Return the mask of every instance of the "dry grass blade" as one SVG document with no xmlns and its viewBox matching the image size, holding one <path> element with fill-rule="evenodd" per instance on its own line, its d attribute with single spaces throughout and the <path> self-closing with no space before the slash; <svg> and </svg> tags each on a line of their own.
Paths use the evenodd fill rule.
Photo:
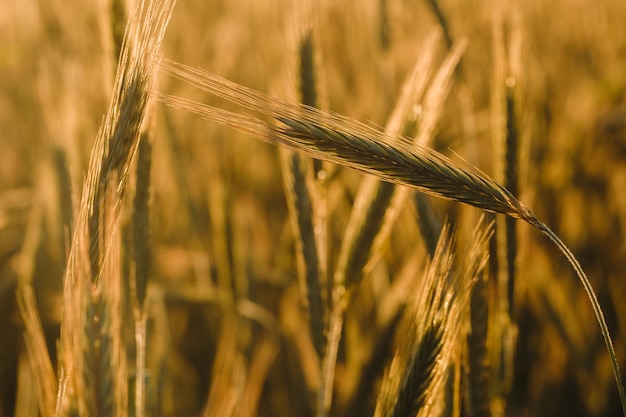
<svg viewBox="0 0 626 417">
<path fill-rule="evenodd" d="M 282 123 L 282 125 L 273 125 L 250 116 L 246 116 L 208 106 L 186 99 L 161 94 L 158 98 L 167 104 L 193 112 L 227 126 L 258 137 L 268 142 L 309 153 L 316 157 L 374 175 L 383 180 L 408 186 L 429 194 L 465 203 L 489 212 L 501 213 L 514 218 L 522 219 L 548 236 L 564 254 L 574 268 L 590 300 L 610 356 L 623 410 L 626 417 L 626 398 L 613 345 L 603 313 L 589 280 L 573 255 L 561 240 L 522 203 L 515 198 L 506 188 L 483 175 L 467 168 L 463 167 L 431 149 L 411 146 L 365 125 L 339 115 L 285 102 L 229 81 L 208 72 L 168 61 L 163 67 L 169 73 L 199 88 L 254 111 L 268 115 Z"/>
</svg>

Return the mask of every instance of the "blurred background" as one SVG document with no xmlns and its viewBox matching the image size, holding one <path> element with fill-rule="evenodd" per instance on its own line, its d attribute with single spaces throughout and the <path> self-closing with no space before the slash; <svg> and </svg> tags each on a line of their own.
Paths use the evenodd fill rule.
<svg viewBox="0 0 626 417">
<path fill-rule="evenodd" d="M 384 126 L 408 73 L 433 29 L 442 31 L 435 56 L 441 61 L 453 42 L 466 38 L 469 44 L 455 72 L 433 145 L 445 154 L 464 159 L 503 183 L 501 143 L 506 115 L 503 97 L 510 93 L 518 136 L 518 197 L 572 249 L 599 295 L 622 369 L 626 369 L 626 239 L 626 3 L 616 0 L 493 1 L 423 0 L 310 1 L 305 7 L 286 1 L 179 0 L 161 50 L 164 57 L 213 72 L 241 84 L 275 95 L 294 87 L 292 38 L 300 25 L 314 26 L 319 106 L 370 124 Z M 218 276 L 228 269 L 234 299 L 253 299 L 296 336 L 299 324 L 296 264 L 277 148 L 156 102 L 152 168 L 152 284 L 161 300 L 153 313 L 151 360 L 162 368 L 153 371 L 162 393 L 151 415 L 183 416 L 199 414 L 209 391 L 221 320 Z M 0 333 L 0 416 L 27 415 L 17 406 L 25 362 L 23 330 L 15 298 L 18 280 L 31 256 L 33 282 L 51 357 L 54 361 L 61 317 L 63 277 L 71 227 L 93 141 L 110 99 L 116 59 L 116 40 L 121 38 L 130 5 L 118 1 L 0 0 Z M 510 385 L 492 392 L 506 392 L 502 414 L 513 416 L 620 416 L 621 410 L 607 353 L 586 295 L 567 262 L 545 237 L 520 222 L 517 226 L 516 280 L 512 315 L 515 331 L 512 376 L 492 378 Z M 297 394 L 306 391 L 306 367 L 293 351 L 305 349 L 288 337 L 268 375 L 257 416 L 308 415 Z M 328 269 L 332 270 L 362 174 L 327 165 Z M 382 274 L 390 281 L 422 244 L 413 208 L 405 209 L 372 275 Z M 431 199 L 436 218 L 457 224 L 460 231 L 473 229 L 477 210 Z M 158 89 L 225 107 L 229 105 L 160 74 Z M 345 347 L 336 378 L 350 380 L 349 347 Z M 361 325 L 366 328 L 373 298 L 363 297 Z M 289 369 L 302 368 L 301 382 L 289 385 Z M 337 408 L 341 411 L 342 393 L 337 393 Z M 497 374 L 497 359 L 492 359 L 492 371 Z"/>
</svg>

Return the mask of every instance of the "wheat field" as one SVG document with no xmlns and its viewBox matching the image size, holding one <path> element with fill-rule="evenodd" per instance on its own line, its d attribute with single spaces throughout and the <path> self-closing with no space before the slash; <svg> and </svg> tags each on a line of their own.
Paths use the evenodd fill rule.
<svg viewBox="0 0 626 417">
<path fill-rule="evenodd" d="M 616 0 L 570 0 L 510 2 L 439 0 L 277 0 L 103 0 L 84 2 L 0 0 L 0 393 L 0 416 L 236 416 L 247 417 L 626 416 L 626 398 L 618 369 L 626 369 L 626 63 L 626 5 Z"/>
</svg>

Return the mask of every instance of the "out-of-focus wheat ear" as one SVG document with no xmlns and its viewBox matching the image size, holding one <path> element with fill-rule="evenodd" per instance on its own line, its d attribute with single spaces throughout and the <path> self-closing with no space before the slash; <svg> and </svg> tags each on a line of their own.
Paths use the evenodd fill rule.
<svg viewBox="0 0 626 417">
<path fill-rule="evenodd" d="M 122 49 L 126 24 L 128 17 L 126 1 L 124 0 L 110 0 L 110 19 L 111 31 L 113 46 L 113 58 L 118 62 Z"/>
<path fill-rule="evenodd" d="M 519 146 L 520 138 L 518 125 L 517 121 L 518 117 L 517 113 L 513 80 L 509 77 L 507 81 L 511 85 L 507 85 L 506 94 L 506 115 L 507 119 L 506 128 L 506 158 L 505 179 L 504 183 L 505 187 L 509 189 L 513 195 L 518 196 L 520 192 L 519 181 Z M 518 242 L 517 223 L 512 219 L 507 217 L 505 221 L 507 273 L 508 279 L 507 291 L 509 314 L 511 317 L 515 317 L 515 291 L 516 269 L 516 261 L 518 249 Z"/>
<path fill-rule="evenodd" d="M 253 417 L 258 414 L 259 404 L 268 374 L 279 352 L 280 330 L 279 326 L 272 314 L 260 306 L 248 301 L 243 300 L 238 303 L 238 312 L 244 316 L 256 322 L 262 326 L 265 333 L 259 339 L 251 353 L 249 363 L 242 404 L 238 415 L 241 417 Z"/>
<path fill-rule="evenodd" d="M 386 213 L 395 190 L 395 185 L 387 183 L 382 183 L 374 177 L 368 177 L 363 179 L 357 194 L 344 236 L 338 258 L 335 274 L 335 281 L 350 289 L 360 282 L 362 271 L 370 257 L 374 245 L 374 241 L 383 226 Z M 405 129 L 409 116 L 417 102 L 422 98 L 432 69 L 436 42 L 439 36 L 439 32 L 435 30 L 426 41 L 423 49 L 403 85 L 401 92 L 387 123 L 384 131 L 390 136 L 398 136 Z"/>
<path fill-rule="evenodd" d="M 329 415 L 331 409 L 336 365 L 339 346 L 341 339 L 344 321 L 344 316 L 350 297 L 349 293 L 345 291 L 343 286 L 339 285 L 334 288 L 332 307 L 329 317 L 329 323 L 328 327 L 326 349 L 324 353 L 320 378 L 320 383 L 317 395 L 316 414 L 317 417 L 325 417 Z"/>
<path fill-rule="evenodd" d="M 318 107 L 316 73 L 314 54 L 315 50 L 312 30 L 308 30 L 303 36 L 300 42 L 299 52 L 300 64 L 299 68 L 300 78 L 300 95 L 302 104 L 312 107 Z"/>
<path fill-rule="evenodd" d="M 201 414 L 206 417 L 215 416 L 229 417 L 238 415 L 243 397 L 246 378 L 246 361 L 243 353 L 240 339 L 241 334 L 242 319 L 233 312 L 227 311 L 223 320 L 217 350 L 213 364 L 213 369 L 208 400 Z"/>
<path fill-rule="evenodd" d="M 153 129 L 147 129 L 141 136 L 141 140 L 139 144 L 137 154 L 136 171 L 135 194 L 133 204 L 133 238 L 134 242 L 133 246 L 134 276 L 134 291 L 138 309 L 142 311 L 144 304 L 146 295 L 146 291 L 150 275 L 151 255 L 151 228 L 150 217 L 151 197 L 151 178 Z"/>
<path fill-rule="evenodd" d="M 226 294 L 233 294 L 233 280 L 234 266 L 232 217 L 231 218 L 232 206 L 228 188 L 223 184 L 224 179 L 219 176 L 215 176 L 209 181 L 209 185 L 211 198 L 209 201 L 209 215 L 211 224 L 213 248 L 215 255 L 215 264 L 217 279 L 217 285 Z"/>
<path fill-rule="evenodd" d="M 89 233 L 90 245 L 90 257 L 92 280 L 96 281 L 105 249 L 99 245 L 103 242 L 99 237 L 107 222 L 116 219 L 104 219 L 99 211 L 101 206 L 100 201 L 104 197 L 108 182 L 112 180 L 116 181 L 117 194 L 113 197 L 119 201 L 124 192 L 130 168 L 130 163 L 136 151 L 154 82 L 159 50 L 175 0 L 156 0 L 148 4 L 142 0 L 137 5 L 127 27 L 117 68 L 112 99 L 95 141 L 90 160 L 81 203 Z M 114 212 L 115 216 L 119 211 L 119 203 L 113 202 L 118 207 Z"/>
<path fill-rule="evenodd" d="M 86 408 L 89 415 L 98 416 L 115 415 L 118 411 L 115 392 L 116 377 L 112 354 L 113 346 L 110 316 L 107 304 L 100 295 L 96 295 L 89 300 L 89 306 L 87 311 L 93 313 L 94 321 L 85 321 L 82 359 L 84 363 L 82 381 L 84 389 Z"/>
<path fill-rule="evenodd" d="M 420 71 L 420 74 L 415 74 L 421 80 L 419 101 L 412 104 L 417 110 L 412 116 L 418 120 L 418 129 L 414 139 L 417 146 L 430 146 L 435 138 L 436 127 L 441 117 L 444 103 L 451 87 L 451 80 L 455 69 L 465 49 L 465 42 L 459 43 L 448 53 L 427 90 L 423 98 L 421 96 L 426 88 L 427 76 L 432 69 L 432 61 L 434 57 L 436 43 L 440 38 L 440 31 L 435 31 L 431 36 L 424 57 L 429 57 L 427 64 L 426 71 Z M 378 259 L 376 255 L 380 253 L 380 249 L 388 239 L 392 228 L 410 196 L 411 191 L 405 188 L 395 189 L 391 200 L 386 203 L 390 206 L 386 211 L 380 231 L 375 237 L 372 251 L 375 255 L 371 258 L 365 268 L 369 269 Z M 431 210 L 426 199 L 422 199 L 422 210 L 427 211 Z M 406 128 L 406 123 L 403 129 L 399 127 L 396 135 Z"/>
<path fill-rule="evenodd" d="M 325 311 L 323 303 L 319 269 L 319 260 L 314 225 L 314 209 L 307 183 L 306 164 L 301 155 L 291 151 L 282 150 L 281 155 L 281 161 L 283 169 L 283 182 L 293 228 L 295 235 L 297 256 L 299 265 L 300 289 L 308 318 L 313 342 L 319 358 L 323 357 L 326 342 L 325 337 Z"/>
<path fill-rule="evenodd" d="M 457 264 L 457 268 L 453 269 L 454 260 L 453 241 L 445 227 L 434 256 L 415 298 L 407 308 L 403 321 L 398 329 L 398 350 L 385 376 L 378 399 L 375 416 L 427 416 L 441 413 L 445 407 L 445 386 L 449 371 L 456 357 L 464 315 L 467 311 L 469 295 L 476 273 L 484 267 L 488 254 L 485 246 L 490 232 L 481 221 L 475 232 L 475 239 Z"/>
<path fill-rule="evenodd" d="M 297 257 L 299 267 L 298 272 L 300 279 L 299 285 L 303 304 L 306 310 L 313 342 L 319 361 L 322 358 L 326 343 L 325 336 L 325 328 L 326 310 L 323 303 L 322 288 L 321 264 L 316 231 L 316 212 L 314 198 L 313 168 L 303 156 L 292 151 L 282 150 L 281 155 L 281 164 L 283 175 L 283 184 L 288 205 L 292 227 L 295 237 Z M 299 86 L 301 102 L 305 105 L 315 107 L 317 103 L 313 35 L 312 30 L 308 28 L 299 40 L 298 50 L 299 62 Z"/>
<path fill-rule="evenodd" d="M 388 50 L 391 44 L 391 25 L 389 20 L 388 5 L 387 0 L 379 0 L 379 4 L 380 28 L 379 30 L 380 34 L 380 45 L 382 50 L 384 51 Z"/>
<path fill-rule="evenodd" d="M 151 193 L 152 139 L 154 132 L 154 114 L 151 119 L 150 127 L 143 131 L 137 152 L 132 218 L 133 260 L 131 291 L 133 296 L 134 316 L 135 364 L 134 417 L 142 417 L 146 411 L 146 348 L 147 324 L 146 299 L 147 287 L 151 272 L 151 254 L 152 254 L 150 213 Z"/>
<path fill-rule="evenodd" d="M 34 391 L 36 394 L 36 402 L 42 417 L 50 417 L 55 415 L 56 399 L 58 387 L 57 380 L 50 358 L 32 286 L 26 284 L 19 287 L 17 296 L 20 313 L 26 330 L 24 336 L 25 344 L 27 351 L 29 364 L 28 367 L 32 375 L 32 380 L 34 384 Z"/>
<path fill-rule="evenodd" d="M 467 406 L 469 414 L 476 417 L 486 417 L 491 416 L 490 377 L 490 364 L 489 360 L 490 350 L 490 314 L 493 310 L 489 288 L 490 282 L 487 274 L 480 274 L 477 279 L 471 296 L 470 307 L 470 322 L 471 328 L 467 338 Z"/>
</svg>

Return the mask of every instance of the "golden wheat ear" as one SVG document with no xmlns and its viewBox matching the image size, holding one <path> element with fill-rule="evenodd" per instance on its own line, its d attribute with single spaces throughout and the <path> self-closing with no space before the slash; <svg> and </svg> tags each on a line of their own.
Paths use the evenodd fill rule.
<svg viewBox="0 0 626 417">
<path fill-rule="evenodd" d="M 248 109 L 270 117 L 279 123 L 269 123 L 252 116 L 227 111 L 182 98 L 164 94 L 157 94 L 158 99 L 171 106 L 192 112 L 221 124 L 254 136 L 269 143 L 305 152 L 319 159 L 335 163 L 373 175 L 382 180 L 410 187 L 435 196 L 464 203 L 489 212 L 493 212 L 523 220 L 543 233 L 559 248 L 571 264 L 586 291 L 597 319 L 611 362 L 618 389 L 624 416 L 626 416 L 626 397 L 612 340 L 600 305 L 589 280 L 575 257 L 563 242 L 521 202 L 506 188 L 483 174 L 460 164 L 429 148 L 412 145 L 404 138 L 392 137 L 361 123 L 340 115 L 315 109 L 307 106 L 289 103 L 232 82 L 203 70 L 168 61 L 162 64 L 162 68 L 169 74 L 203 90 Z"/>
</svg>

